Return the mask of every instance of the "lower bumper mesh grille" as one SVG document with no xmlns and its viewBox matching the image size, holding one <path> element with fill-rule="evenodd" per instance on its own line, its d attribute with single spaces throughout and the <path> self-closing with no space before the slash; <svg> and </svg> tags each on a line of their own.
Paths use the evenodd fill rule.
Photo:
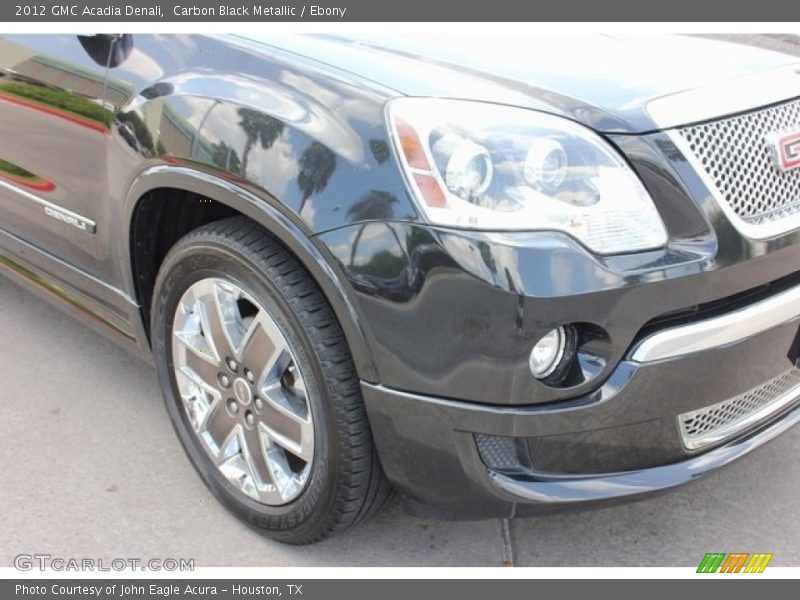
<svg viewBox="0 0 800 600">
<path fill-rule="evenodd" d="M 679 427 L 683 443 L 687 449 L 695 450 L 721 442 L 764 420 L 777 411 L 795 401 L 800 395 L 800 368 L 792 369 L 765 383 L 748 391 L 718 403 L 697 410 L 684 413 L 678 416 Z"/>
<path fill-rule="evenodd" d="M 480 434 L 476 434 L 475 439 L 483 462 L 490 468 L 500 470 L 517 469 L 521 467 L 521 464 L 515 438 Z"/>
</svg>

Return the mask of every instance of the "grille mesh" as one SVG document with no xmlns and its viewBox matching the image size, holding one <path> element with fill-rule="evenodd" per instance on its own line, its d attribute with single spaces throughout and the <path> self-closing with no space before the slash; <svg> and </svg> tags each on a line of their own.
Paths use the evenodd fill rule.
<svg viewBox="0 0 800 600">
<path fill-rule="evenodd" d="M 767 138 L 771 134 L 800 129 L 800 98 L 795 100 L 748 113 L 679 129 L 681 135 L 706 173 L 713 181 L 720 196 L 743 222 L 756 226 L 777 221 L 800 212 L 800 169 L 782 173 L 775 165 Z"/>
<path fill-rule="evenodd" d="M 681 414 L 678 419 L 682 437 L 686 447 L 694 449 L 720 441 L 720 432 L 725 437 L 730 437 L 751 424 L 751 417 L 760 411 L 767 411 L 771 404 L 776 403 L 775 409 L 785 405 L 785 396 L 794 390 L 794 395 L 800 395 L 800 369 L 794 368 L 768 382 L 732 398 L 697 410 Z"/>
<path fill-rule="evenodd" d="M 516 444 L 514 438 L 495 436 L 480 434 L 476 434 L 475 439 L 482 458 L 484 462 L 488 467 L 496 469 L 512 469 L 519 468 L 521 463 L 519 457 Z"/>
</svg>

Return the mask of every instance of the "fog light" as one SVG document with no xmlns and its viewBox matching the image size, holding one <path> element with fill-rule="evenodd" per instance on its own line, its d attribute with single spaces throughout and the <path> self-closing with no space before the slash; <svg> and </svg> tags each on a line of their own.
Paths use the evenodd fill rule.
<svg viewBox="0 0 800 600">
<path fill-rule="evenodd" d="M 541 338 L 534 346 L 531 353 L 529 363 L 532 374 L 538 379 L 542 379 L 552 374 L 556 369 L 564 356 L 567 338 L 565 328 L 559 327 L 550 331 Z"/>
</svg>

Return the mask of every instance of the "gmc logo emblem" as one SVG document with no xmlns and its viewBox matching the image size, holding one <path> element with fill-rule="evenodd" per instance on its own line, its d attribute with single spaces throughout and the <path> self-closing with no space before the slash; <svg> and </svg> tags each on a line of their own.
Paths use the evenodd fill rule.
<svg viewBox="0 0 800 600">
<path fill-rule="evenodd" d="M 774 161 L 778 169 L 784 172 L 800 167 L 800 130 L 795 132 L 774 134 L 768 136 L 767 140 L 771 148 Z"/>
</svg>

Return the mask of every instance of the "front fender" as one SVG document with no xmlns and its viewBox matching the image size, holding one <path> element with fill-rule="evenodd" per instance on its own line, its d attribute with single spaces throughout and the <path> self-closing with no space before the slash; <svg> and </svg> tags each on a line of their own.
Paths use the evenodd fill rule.
<svg viewBox="0 0 800 600">
<path fill-rule="evenodd" d="M 135 291 L 131 264 L 130 221 L 141 198 L 156 187 L 187 190 L 217 201 L 257 221 L 280 240 L 300 259 L 322 288 L 343 326 L 362 380 L 378 381 L 378 373 L 371 357 L 368 326 L 359 322 L 349 295 L 353 293 L 328 250 L 314 236 L 352 223 L 375 220 L 417 221 L 418 216 L 389 147 L 382 107 L 396 93 L 282 51 L 250 48 L 223 39 L 199 35 L 164 36 L 138 35 L 127 36 L 124 56 L 109 69 L 106 101 L 114 107 L 114 119 L 107 141 L 107 162 L 112 230 L 125 232 L 126 239 L 113 243 L 110 259 L 118 261 L 114 270 L 124 290 Z"/>
<path fill-rule="evenodd" d="M 278 200 L 282 211 L 299 221 L 314 234 L 364 220 L 418 220 L 418 215 L 391 151 L 384 119 L 385 102 L 398 94 L 280 51 L 264 49 L 257 51 L 224 39 L 202 36 L 136 36 L 131 37 L 131 53 L 109 73 L 108 100 L 115 108 L 109 148 L 113 162 L 111 180 L 122 186 L 142 164 L 177 160 L 224 173 L 228 177 L 238 179 Z"/>
</svg>

